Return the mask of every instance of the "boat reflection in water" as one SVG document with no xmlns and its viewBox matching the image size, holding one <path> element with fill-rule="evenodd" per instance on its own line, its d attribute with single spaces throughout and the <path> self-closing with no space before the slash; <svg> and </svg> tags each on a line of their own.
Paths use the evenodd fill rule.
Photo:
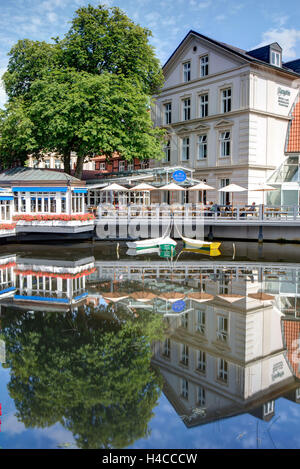
<svg viewBox="0 0 300 469">
<path fill-rule="evenodd" d="M 50 427 L 58 422 L 73 435 L 75 446 L 83 448 L 133 447 L 141 439 L 151 441 L 150 425 L 163 414 L 158 404 L 155 418 L 153 410 L 160 401 L 161 389 L 176 413 L 182 431 L 245 413 L 269 423 L 276 414 L 276 400 L 281 397 L 300 403 L 299 361 L 300 357 L 300 264 L 264 263 L 202 257 L 198 253 L 182 251 L 178 257 L 159 256 L 157 252 L 131 257 L 109 248 L 99 254 L 96 250 L 74 256 L 55 254 L 55 249 L 47 249 L 43 255 L 17 253 L 0 257 L 0 298 L 1 324 L 0 339 L 5 343 L 5 367 L 10 368 L 9 395 L 14 401 L 18 418 L 27 428 Z"/>
</svg>

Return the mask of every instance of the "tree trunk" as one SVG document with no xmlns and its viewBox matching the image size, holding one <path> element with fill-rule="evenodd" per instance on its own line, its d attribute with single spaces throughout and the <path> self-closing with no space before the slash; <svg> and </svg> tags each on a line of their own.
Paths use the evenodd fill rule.
<svg viewBox="0 0 300 469">
<path fill-rule="evenodd" d="M 83 156 L 77 156 L 76 164 L 76 168 L 74 176 L 79 179 L 83 178 L 82 177 L 83 165 L 85 157 Z"/>
<path fill-rule="evenodd" d="M 69 152 L 65 154 L 64 153 L 63 158 L 64 168 L 64 172 L 68 174 L 71 174 L 71 152 Z"/>
</svg>

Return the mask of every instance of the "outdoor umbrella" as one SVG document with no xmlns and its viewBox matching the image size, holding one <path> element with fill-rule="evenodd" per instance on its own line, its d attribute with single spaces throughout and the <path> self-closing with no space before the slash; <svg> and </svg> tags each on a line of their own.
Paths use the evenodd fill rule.
<svg viewBox="0 0 300 469">
<path fill-rule="evenodd" d="M 125 187 L 115 183 L 113 183 L 101 189 L 101 191 L 112 191 L 113 193 L 113 199 L 115 203 L 114 197 L 114 193 L 117 192 L 125 192 L 129 190 Z"/>
<path fill-rule="evenodd" d="M 131 188 L 130 187 L 130 191 L 143 192 L 157 190 L 157 188 L 149 184 L 145 183 L 141 183 L 137 185 Z M 144 200 L 143 201 L 144 203 Z"/>
<path fill-rule="evenodd" d="M 248 294 L 248 297 L 255 299 L 256 299 L 263 302 L 266 301 L 274 300 L 275 297 L 272 295 L 267 294 L 263 292 L 256 292 L 258 293 Z"/>
<path fill-rule="evenodd" d="M 236 294 L 219 294 L 221 295 L 216 295 L 220 298 L 230 303 L 232 303 L 244 298 L 244 296 Z"/>
<path fill-rule="evenodd" d="M 262 213 L 264 213 L 265 197 L 265 192 L 267 192 L 272 191 L 277 189 L 271 186 L 266 184 L 267 183 L 262 183 L 251 189 L 248 190 L 253 191 L 258 191 L 263 192 L 263 200 L 262 209 Z"/>
<path fill-rule="evenodd" d="M 203 182 L 201 182 L 193 186 L 188 189 L 190 191 L 201 191 L 202 197 L 201 196 L 202 204 L 203 206 L 203 192 L 206 190 L 214 190 L 215 188 Z"/>
<path fill-rule="evenodd" d="M 158 296 L 152 293 L 153 292 L 145 291 L 140 291 L 138 292 L 134 292 L 130 294 L 130 298 L 132 298 L 136 300 L 136 301 L 140 301 L 147 302 L 152 300 Z"/>
<path fill-rule="evenodd" d="M 205 293 L 206 292 L 192 292 L 187 294 L 188 298 L 199 303 L 202 303 L 213 299 L 214 298 L 213 295 Z"/>
<path fill-rule="evenodd" d="M 185 188 L 182 187 L 174 183 L 169 183 L 159 188 L 159 190 L 163 190 L 172 192 L 172 203 L 173 201 L 173 192 L 176 191 L 185 191 Z"/>
<path fill-rule="evenodd" d="M 233 213 L 233 200 L 234 194 L 235 192 L 239 192 L 246 191 L 247 189 L 238 185 L 234 184 L 230 184 L 218 190 L 221 192 L 228 192 L 232 194 L 232 215 Z"/>
<path fill-rule="evenodd" d="M 156 190 L 157 188 L 149 184 L 145 183 L 141 183 L 137 185 L 131 188 L 130 187 L 130 191 L 147 191 Z"/>
<path fill-rule="evenodd" d="M 103 298 L 112 302 L 115 302 L 128 298 L 129 295 L 127 293 L 123 292 L 108 292 L 110 293 L 105 293 L 103 294 Z"/>
<path fill-rule="evenodd" d="M 163 293 L 158 296 L 161 300 L 162 299 L 166 301 L 173 302 L 180 300 L 182 300 L 185 296 L 185 294 L 184 293 L 176 292 L 165 292 L 167 293 Z"/>
</svg>

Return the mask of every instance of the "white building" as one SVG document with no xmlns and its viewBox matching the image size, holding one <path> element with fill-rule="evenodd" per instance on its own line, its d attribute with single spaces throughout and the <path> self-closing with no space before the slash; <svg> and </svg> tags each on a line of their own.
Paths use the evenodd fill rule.
<svg viewBox="0 0 300 469">
<path fill-rule="evenodd" d="M 231 195 L 217 191 L 222 187 L 234 182 L 250 190 L 235 195 L 235 202 L 245 203 L 262 202 L 262 193 L 250 191 L 258 182 L 265 182 L 268 177 L 284 160 L 285 144 L 292 108 L 300 89 L 300 60 L 282 64 L 282 48 L 276 43 L 247 52 L 204 36 L 194 31 L 190 31 L 179 45 L 163 67 L 165 82 L 160 94 L 155 97 L 155 105 L 153 109 L 153 121 L 156 126 L 165 127 L 168 133 L 168 141 L 165 149 L 166 158 L 161 165 L 184 165 L 195 169 L 194 177 L 203 180 L 217 189 L 208 193 L 206 199 L 223 204 L 229 199 Z M 197 202 L 198 194 L 190 195 L 190 202 Z M 177 194 L 178 199 L 184 195 Z"/>
</svg>

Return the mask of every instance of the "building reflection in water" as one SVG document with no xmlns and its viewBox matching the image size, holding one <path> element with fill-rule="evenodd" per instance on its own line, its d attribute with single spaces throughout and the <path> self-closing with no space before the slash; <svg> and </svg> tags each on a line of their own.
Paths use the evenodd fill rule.
<svg viewBox="0 0 300 469">
<path fill-rule="evenodd" d="M 247 412 L 268 422 L 275 414 L 275 402 L 280 396 L 300 403 L 299 361 L 300 313 L 299 293 L 300 283 L 300 266 L 292 265 L 248 263 L 241 265 L 236 262 L 204 263 L 181 262 L 172 265 L 159 261 L 149 263 L 138 261 L 112 265 L 107 262 L 96 262 L 97 272 L 93 275 L 110 282 L 110 290 L 119 288 L 124 294 L 124 284 L 129 285 L 128 296 L 116 304 L 126 304 L 133 310 L 138 306 L 131 296 L 134 288 L 153 292 L 157 297 L 147 307 L 165 316 L 166 340 L 153 345 L 153 366 L 159 369 L 164 379 L 164 393 L 187 427 L 199 425 Z M 183 295 L 185 306 L 180 313 L 174 313 L 174 303 L 162 300 L 162 292 L 169 292 L 170 300 L 178 291 Z M 212 299 L 196 301 L 188 297 L 194 292 L 204 292 Z"/>
</svg>

